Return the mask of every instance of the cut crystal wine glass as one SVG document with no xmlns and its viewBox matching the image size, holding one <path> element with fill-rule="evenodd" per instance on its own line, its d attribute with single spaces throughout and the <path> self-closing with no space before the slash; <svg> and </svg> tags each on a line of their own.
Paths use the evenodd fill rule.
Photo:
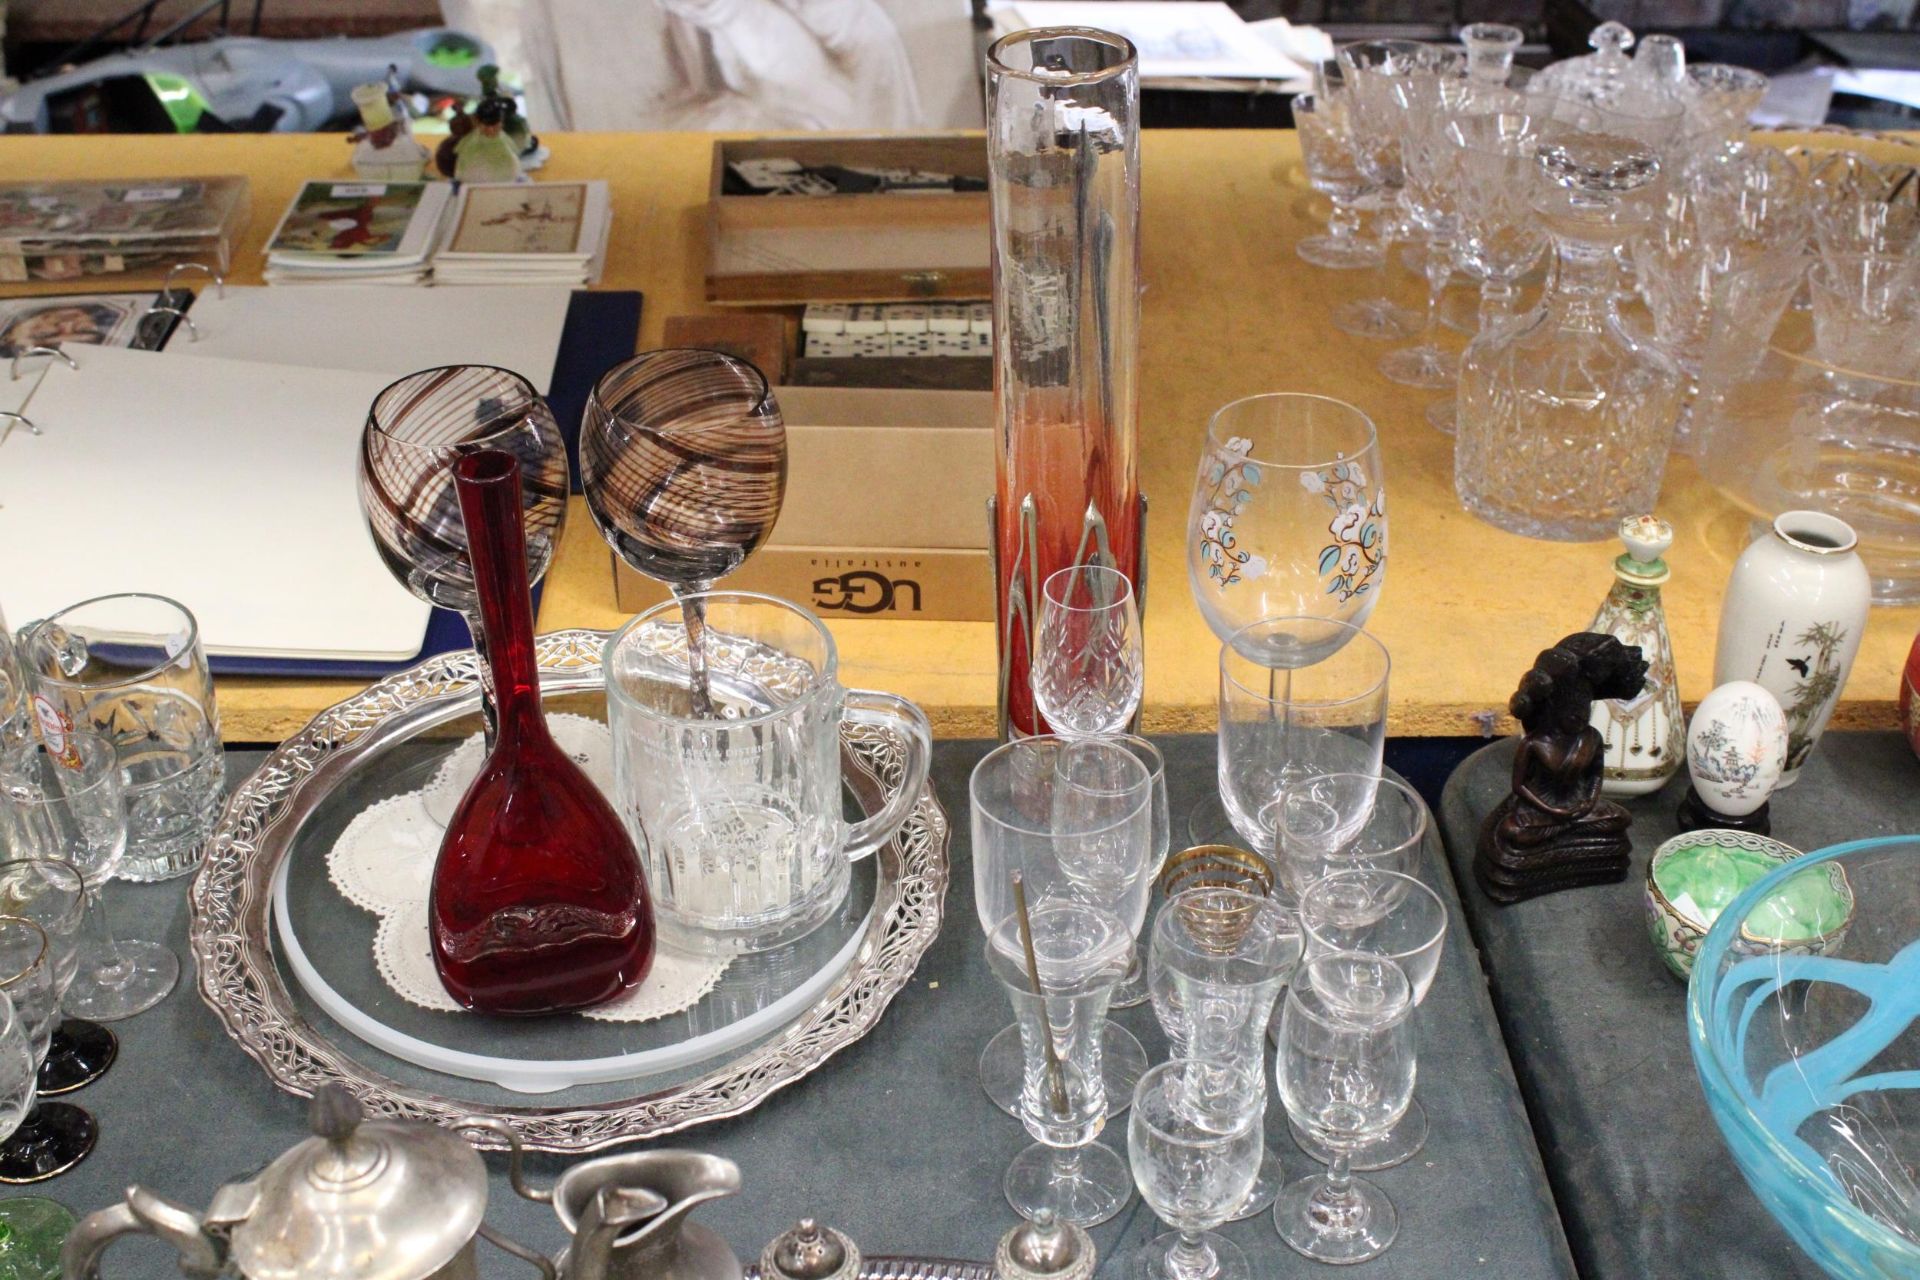
<svg viewBox="0 0 1920 1280">
<path fill-rule="evenodd" d="M 1411 990 L 1406 975 L 1391 959 L 1357 953 L 1335 952 L 1303 962 L 1291 982 L 1281 1018 L 1276 1071 L 1280 1094 L 1290 1119 L 1333 1152 L 1327 1170 L 1285 1187 L 1274 1207 L 1275 1223 L 1286 1244 L 1309 1258 L 1328 1263 L 1356 1263 L 1382 1254 L 1398 1235 L 1398 1213 L 1384 1192 L 1373 1183 L 1351 1176 L 1353 1150 L 1395 1125 L 1410 1104 L 1417 1073 Z"/>
<path fill-rule="evenodd" d="M 1144 684 L 1141 626 L 1132 585 L 1122 572 L 1102 564 L 1068 566 L 1051 574 L 1044 583 L 1032 672 L 1034 702 L 1049 725 L 1063 735 L 1110 735 L 1124 731 L 1138 712 Z"/>
<path fill-rule="evenodd" d="M 1361 216 L 1356 203 L 1374 189 L 1354 158 L 1345 94 L 1337 92 L 1300 95 L 1293 99 L 1292 108 L 1305 170 L 1311 187 L 1327 196 L 1333 205 L 1326 234 L 1304 238 L 1295 245 L 1298 257 L 1313 265 L 1340 271 L 1378 266 L 1383 255 L 1379 245 L 1358 236 Z"/>
</svg>

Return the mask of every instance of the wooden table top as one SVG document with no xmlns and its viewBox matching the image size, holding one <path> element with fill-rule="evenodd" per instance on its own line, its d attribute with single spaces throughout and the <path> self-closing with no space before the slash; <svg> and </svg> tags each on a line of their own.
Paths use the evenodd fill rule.
<svg viewBox="0 0 1920 1280">
<path fill-rule="evenodd" d="M 1213 730 L 1218 646 L 1188 595 L 1182 542 L 1189 496 L 1208 414 L 1236 397 L 1275 389 L 1319 393 L 1353 402 L 1373 417 L 1380 430 L 1393 525 L 1391 567 L 1369 628 L 1393 653 L 1391 733 L 1462 736 L 1509 725 L 1503 706 L 1537 651 L 1586 624 L 1610 585 L 1615 545 L 1538 542 L 1495 530 L 1463 512 L 1452 494 L 1451 440 L 1427 426 L 1422 411 L 1435 394 L 1395 386 L 1375 370 L 1383 346 L 1337 332 L 1328 309 L 1367 281 L 1308 267 L 1291 248 L 1312 227 L 1291 131 L 1148 132 L 1143 141 L 1143 319 L 1141 337 L 1141 489 L 1150 498 L 1145 727 L 1152 733 Z M 615 216 L 603 286 L 645 293 L 640 347 L 658 345 L 666 316 L 705 310 L 702 281 L 710 134 L 578 134 L 547 137 L 554 153 L 543 179 L 606 178 Z M 74 138 L 0 137 L 0 171 L 11 177 L 138 177 L 235 172 L 250 177 L 255 211 L 232 278 L 257 283 L 263 243 L 301 180 L 346 175 L 348 146 L 339 135 Z M 996 657 L 991 624 L 834 620 L 846 684 L 894 691 L 922 704 L 943 737 L 993 733 Z M 1676 528 L 1665 598 L 1683 697 L 1691 705 L 1709 690 L 1721 591 L 1750 530 L 1747 516 L 1705 482 L 1688 459 L 1672 459 L 1659 510 Z M 548 577 L 540 628 L 619 626 L 608 554 L 578 498 Z M 360 682 L 227 678 L 217 688 L 224 733 L 230 742 L 278 742 Z M 1901 666 L 1920 623 L 1920 608 L 1875 609 L 1833 727 L 1892 727 Z M 1397 271 L 1405 302 L 1416 302 L 1424 286 Z"/>
</svg>

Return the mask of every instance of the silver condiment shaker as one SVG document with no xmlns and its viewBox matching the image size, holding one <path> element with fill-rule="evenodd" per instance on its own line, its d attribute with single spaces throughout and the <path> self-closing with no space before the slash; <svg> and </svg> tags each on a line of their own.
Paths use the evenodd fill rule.
<svg viewBox="0 0 1920 1280">
<path fill-rule="evenodd" d="M 1050 1210 L 1041 1210 L 1033 1220 L 1019 1223 L 1002 1237 L 996 1251 L 994 1266 L 995 1280 L 1092 1280 L 1097 1263 L 1097 1251 L 1089 1234 L 1077 1225 L 1057 1221 Z"/>
<path fill-rule="evenodd" d="M 857 1280 L 863 1258 L 858 1247 L 848 1236 L 811 1218 L 803 1218 L 787 1231 L 769 1243 L 761 1255 L 759 1267 L 762 1280 Z"/>
</svg>

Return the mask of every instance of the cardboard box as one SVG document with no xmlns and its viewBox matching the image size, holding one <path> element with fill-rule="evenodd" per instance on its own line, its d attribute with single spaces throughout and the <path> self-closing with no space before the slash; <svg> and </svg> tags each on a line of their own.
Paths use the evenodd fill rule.
<svg viewBox="0 0 1920 1280">
<path fill-rule="evenodd" d="M 885 618 L 915 620 L 990 621 L 996 616 L 991 563 L 986 549 L 859 549 L 770 545 L 762 548 L 738 571 L 723 580 L 719 589 L 762 592 L 806 605 L 828 621 L 840 618 Z M 615 557 L 616 595 L 620 609 L 635 613 L 668 599 L 666 586 L 639 575 Z"/>
<path fill-rule="evenodd" d="M 926 620 L 992 620 L 995 615 L 986 503 L 994 487 L 994 436 L 991 393 L 777 387 L 788 436 L 789 476 L 782 512 L 766 544 L 722 584 L 724 588 L 765 592 L 804 604 L 826 617 L 879 617 Z M 616 594 L 620 608 L 634 613 L 668 598 L 666 588 L 633 572 L 615 558 Z"/>
<path fill-rule="evenodd" d="M 995 452 L 991 393 L 782 386 L 775 389 L 788 432 L 789 474 L 781 515 L 770 536 L 770 546 L 985 550 L 990 540 L 984 506 L 995 485 Z"/>
<path fill-rule="evenodd" d="M 715 141 L 713 150 L 708 216 L 707 300 L 720 303 L 871 302 L 985 298 L 991 293 L 989 199 L 985 192 L 886 193 L 813 195 L 729 195 L 722 192 L 728 162 L 746 159 L 791 159 L 803 164 L 922 170 L 986 179 L 987 155 L 984 137 L 955 134 L 924 136 L 814 136 Z"/>
</svg>

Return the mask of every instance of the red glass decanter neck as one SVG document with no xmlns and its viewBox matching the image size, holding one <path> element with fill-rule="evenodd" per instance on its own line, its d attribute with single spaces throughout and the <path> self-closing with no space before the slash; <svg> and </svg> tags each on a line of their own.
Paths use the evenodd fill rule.
<svg viewBox="0 0 1920 1280">
<path fill-rule="evenodd" d="M 468 543 L 485 640 L 485 659 L 491 671 L 500 738 L 546 734 L 539 687 L 530 589 L 528 584 L 520 461 L 504 450 L 484 450 L 460 457 L 452 467 Z"/>
</svg>

